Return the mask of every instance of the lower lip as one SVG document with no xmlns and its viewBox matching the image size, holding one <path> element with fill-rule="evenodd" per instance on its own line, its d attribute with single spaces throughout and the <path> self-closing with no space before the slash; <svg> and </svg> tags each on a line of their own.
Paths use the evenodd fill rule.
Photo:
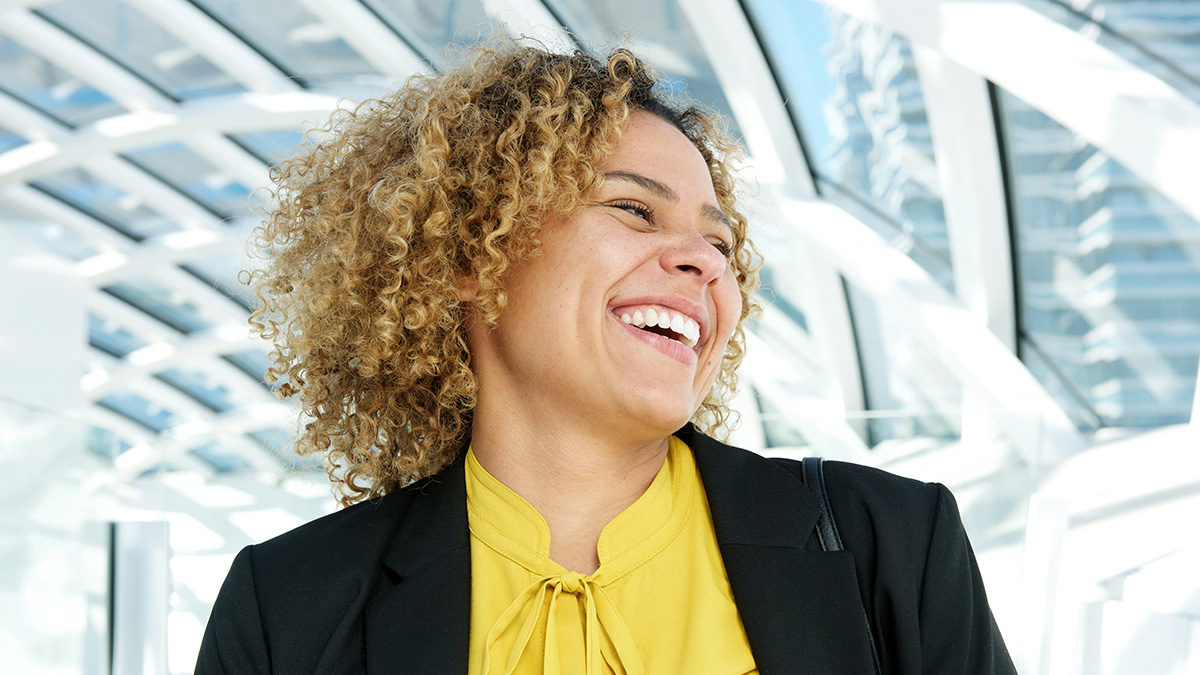
<svg viewBox="0 0 1200 675">
<path fill-rule="evenodd" d="M 613 314 L 613 319 L 634 338 L 656 349 L 667 356 L 689 366 L 693 366 L 698 362 L 697 352 L 676 341 L 654 333 L 642 330 L 624 322 Z"/>
</svg>

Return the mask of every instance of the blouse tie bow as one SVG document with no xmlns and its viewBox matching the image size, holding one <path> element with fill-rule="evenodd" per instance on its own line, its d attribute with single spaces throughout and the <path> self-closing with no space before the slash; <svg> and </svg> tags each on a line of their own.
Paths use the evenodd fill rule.
<svg viewBox="0 0 1200 675">
<path fill-rule="evenodd" d="M 558 575 L 544 577 L 533 582 L 513 600 L 489 631 L 483 658 L 483 673 L 490 675 L 494 672 L 510 675 L 515 671 L 539 626 L 544 626 L 544 648 L 542 670 L 547 675 L 560 675 L 563 671 L 560 658 L 557 613 L 561 603 L 581 603 L 583 612 L 568 612 L 568 616 L 582 614 L 586 675 L 602 675 L 605 663 L 615 675 L 644 675 L 644 668 L 629 630 L 599 583 L 588 577 L 572 571 Z M 506 665 L 502 671 L 496 670 L 490 659 L 497 643 L 511 645 Z M 576 668 L 568 668 L 568 672 L 574 672 Z"/>
</svg>

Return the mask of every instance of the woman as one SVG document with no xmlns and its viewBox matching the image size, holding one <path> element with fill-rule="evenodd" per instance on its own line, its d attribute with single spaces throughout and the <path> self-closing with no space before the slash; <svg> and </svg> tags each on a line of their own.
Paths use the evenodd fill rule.
<svg viewBox="0 0 1200 675">
<path fill-rule="evenodd" d="M 722 424 L 742 353 L 742 323 L 753 307 L 754 261 L 729 164 L 736 147 L 709 114 L 672 107 L 639 59 L 622 50 L 604 61 L 510 46 L 479 51 L 470 64 L 436 77 L 415 79 L 394 95 L 343 114 L 312 153 L 282 166 L 276 177 L 280 205 L 260 233 L 274 260 L 260 276 L 256 326 L 276 343 L 270 377 L 312 417 L 299 441 L 300 451 L 325 453 L 346 509 L 238 554 L 215 605 L 198 662 L 197 673 L 662 673 L 1012 673 L 952 498 L 944 488 L 832 462 L 825 482 L 847 550 L 823 552 L 816 530 L 819 506 L 788 464 L 731 448 L 703 435 Z"/>
</svg>

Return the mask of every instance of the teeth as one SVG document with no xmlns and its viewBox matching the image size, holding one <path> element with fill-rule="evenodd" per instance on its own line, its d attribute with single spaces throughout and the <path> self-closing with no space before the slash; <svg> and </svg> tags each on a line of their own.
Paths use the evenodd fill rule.
<svg viewBox="0 0 1200 675">
<path fill-rule="evenodd" d="M 624 312 L 621 316 L 621 321 L 639 328 L 652 327 L 657 327 L 670 330 L 677 334 L 681 343 L 690 348 L 697 344 L 700 334 L 700 328 L 697 322 L 690 318 L 678 313 L 665 310 L 658 310 L 648 307 L 643 315 L 642 310 L 635 310 L 632 315 Z"/>
<path fill-rule="evenodd" d="M 676 314 L 675 316 L 671 318 L 670 324 L 669 328 L 676 333 L 683 335 L 685 335 L 685 329 L 686 319 L 681 315 Z"/>
</svg>

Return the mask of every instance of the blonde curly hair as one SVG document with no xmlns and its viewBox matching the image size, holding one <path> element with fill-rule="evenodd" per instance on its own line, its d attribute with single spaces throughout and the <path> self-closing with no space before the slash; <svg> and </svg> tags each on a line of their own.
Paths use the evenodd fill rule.
<svg viewBox="0 0 1200 675">
<path fill-rule="evenodd" d="M 709 167 L 718 201 L 735 233 L 733 264 L 744 307 L 715 384 L 692 419 L 703 432 L 723 425 L 744 348 L 742 322 L 752 311 L 758 257 L 747 239 L 747 221 L 734 204 L 739 185 L 729 163 L 740 151 L 715 115 L 668 102 L 655 75 L 630 51 L 616 50 L 604 61 L 582 52 L 566 56 L 511 43 L 475 49 L 463 66 L 434 76 L 414 76 L 397 92 L 333 114 L 311 150 L 273 169 L 277 207 L 256 231 L 255 242 L 269 262 L 249 277 L 261 304 L 249 320 L 258 333 L 274 343 L 267 379 L 282 397 L 298 396 L 303 413 L 309 417 L 295 445 L 299 454 L 325 453 L 327 470 L 343 505 L 380 496 L 451 464 L 465 444 L 477 391 L 465 332 L 471 308 L 494 327 L 506 306 L 505 276 L 515 263 L 536 253 L 538 228 L 545 214 L 572 212 L 604 182 L 596 167 L 615 148 L 631 110 L 644 110 L 671 122 L 697 147 Z M 478 292 L 470 305 L 460 300 L 460 281 L 469 274 L 478 282 Z"/>
</svg>

